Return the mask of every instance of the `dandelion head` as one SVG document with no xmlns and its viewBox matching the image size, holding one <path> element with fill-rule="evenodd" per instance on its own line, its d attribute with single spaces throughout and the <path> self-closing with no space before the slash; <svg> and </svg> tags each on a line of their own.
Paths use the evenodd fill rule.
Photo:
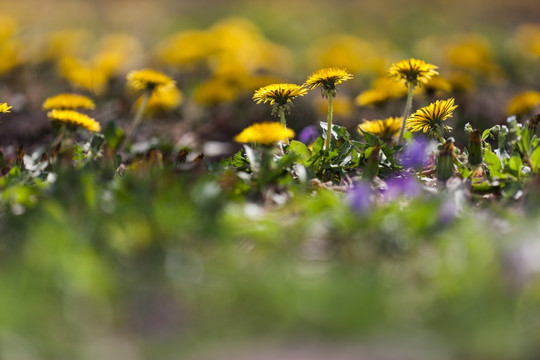
<svg viewBox="0 0 540 360">
<path fill-rule="evenodd" d="M 264 122 L 260 123 L 256 123 L 246 128 L 234 138 L 235 141 L 241 143 L 252 143 L 270 146 L 281 141 L 285 141 L 289 138 L 293 138 L 295 134 L 293 130 L 289 129 L 277 122 Z"/>
<path fill-rule="evenodd" d="M 416 86 L 427 83 L 433 76 L 439 74 L 436 70 L 438 67 L 420 60 L 411 58 L 411 59 L 402 60 L 394 64 L 392 64 L 388 71 L 389 75 L 399 81 L 402 80 L 409 84 Z"/>
<path fill-rule="evenodd" d="M 148 115 L 158 113 L 165 113 L 170 112 L 178 108 L 181 104 L 183 100 L 183 95 L 181 91 L 175 87 L 170 87 L 162 88 L 158 87 L 155 91 L 153 91 L 148 101 L 145 111 L 145 115 Z M 135 102 L 133 108 L 134 110 L 138 109 L 141 105 L 143 100 L 143 94 Z"/>
<path fill-rule="evenodd" d="M 308 88 L 312 90 L 318 87 L 321 87 L 324 95 L 332 94 L 333 96 L 335 94 L 336 86 L 337 85 L 345 81 L 352 79 L 353 75 L 349 73 L 346 69 L 333 67 L 334 68 L 327 68 L 321 69 L 315 72 L 309 76 L 305 84 Z"/>
<path fill-rule="evenodd" d="M 175 86 L 175 81 L 166 75 L 158 71 L 151 69 L 143 69 L 141 70 L 135 70 L 128 73 L 126 79 L 130 88 L 136 91 L 152 91 L 158 88 L 164 88 L 171 87 Z"/>
<path fill-rule="evenodd" d="M 507 114 L 510 115 L 516 115 L 516 116 L 528 114 L 532 112 L 540 103 L 540 92 L 534 91 L 526 91 L 517 95 L 510 100 L 507 106 Z"/>
<path fill-rule="evenodd" d="M 10 108 L 11 110 L 12 106 L 10 106 L 6 103 L 0 103 L 0 113 L 10 113 Z"/>
<path fill-rule="evenodd" d="M 85 96 L 76 94 L 63 93 L 47 98 L 43 103 L 42 108 L 43 110 L 60 109 L 69 109 L 73 110 L 78 109 L 82 109 L 91 110 L 95 109 L 95 104 L 93 100 Z"/>
<path fill-rule="evenodd" d="M 279 106 L 284 106 L 291 101 L 296 97 L 305 95 L 307 93 L 307 89 L 303 86 L 298 85 L 294 84 L 272 84 L 263 87 L 257 90 L 253 95 L 253 99 L 257 104 L 261 103 L 265 103 L 269 102 L 271 106 L 272 105 L 276 104 Z"/>
<path fill-rule="evenodd" d="M 87 130 L 93 132 L 100 132 L 101 128 L 100 124 L 92 118 L 86 115 L 73 110 L 60 110 L 54 109 L 47 113 L 48 118 L 52 121 L 58 123 L 67 125 L 75 128 L 79 127 Z"/>
<path fill-rule="evenodd" d="M 358 125 L 358 132 L 362 135 L 362 131 L 370 133 L 377 136 L 386 141 L 390 140 L 399 133 L 403 121 L 403 117 L 390 117 L 383 120 L 366 120 L 361 124 Z"/>
<path fill-rule="evenodd" d="M 446 100 L 439 100 L 429 105 L 419 109 L 412 115 L 407 120 L 406 124 L 408 129 L 412 132 L 417 132 L 421 131 L 431 136 L 435 136 L 451 128 L 442 124 L 442 122 L 452 116 L 454 111 L 457 107 L 454 103 L 453 97 Z"/>
</svg>

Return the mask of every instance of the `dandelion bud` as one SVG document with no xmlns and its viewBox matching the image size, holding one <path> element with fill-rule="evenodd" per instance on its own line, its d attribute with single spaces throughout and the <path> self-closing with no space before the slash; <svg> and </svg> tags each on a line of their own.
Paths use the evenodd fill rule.
<svg viewBox="0 0 540 360">
<path fill-rule="evenodd" d="M 482 162 L 482 155 L 481 136 L 480 131 L 476 129 L 472 131 L 469 135 L 469 153 L 468 158 L 469 164 L 473 166 L 479 166 Z"/>
<path fill-rule="evenodd" d="M 449 139 L 443 145 L 439 153 L 437 164 L 436 173 L 437 179 L 441 181 L 445 181 L 449 179 L 453 175 L 454 171 L 454 166 L 453 162 L 454 158 L 454 147 L 453 143 L 451 139 Z"/>
</svg>

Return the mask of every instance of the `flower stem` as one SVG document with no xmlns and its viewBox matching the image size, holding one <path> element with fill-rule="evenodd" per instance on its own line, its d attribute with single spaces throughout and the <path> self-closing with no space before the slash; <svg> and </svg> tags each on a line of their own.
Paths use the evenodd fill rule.
<svg viewBox="0 0 540 360">
<path fill-rule="evenodd" d="M 62 125 L 58 133 L 58 134 L 50 146 L 48 150 L 52 150 L 60 144 L 61 144 L 66 132 L 66 126 L 64 125 Z"/>
<path fill-rule="evenodd" d="M 332 128 L 333 110 L 333 104 L 332 102 L 333 98 L 333 94 L 329 91 L 328 98 L 328 112 L 327 131 L 325 145 L 325 150 L 329 150 L 330 149 L 332 132 Z"/>
<path fill-rule="evenodd" d="M 407 97 L 405 109 L 403 115 L 403 120 L 399 135 L 398 141 L 398 145 L 402 145 L 403 141 L 403 138 L 405 130 L 406 122 L 410 114 L 412 106 L 413 94 L 413 92 L 415 87 L 413 83 L 409 82 L 408 85 L 408 95 Z"/>
<path fill-rule="evenodd" d="M 149 100 L 151 95 L 151 91 L 145 91 L 143 95 L 142 100 L 138 108 L 134 118 L 130 126 L 126 131 L 125 135 L 124 140 L 120 146 L 120 151 L 124 146 L 124 145 L 128 143 L 132 136 L 136 128 L 141 122 Z"/>
<path fill-rule="evenodd" d="M 285 116 L 284 109 L 280 108 L 279 110 L 281 125 L 287 129 Z M 289 144 L 289 139 L 287 135 L 286 143 Z"/>
</svg>

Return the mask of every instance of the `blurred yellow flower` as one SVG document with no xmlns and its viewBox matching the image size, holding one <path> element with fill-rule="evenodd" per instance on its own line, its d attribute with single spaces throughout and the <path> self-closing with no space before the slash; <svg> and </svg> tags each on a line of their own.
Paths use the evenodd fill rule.
<svg viewBox="0 0 540 360">
<path fill-rule="evenodd" d="M 67 29 L 63 30 L 57 31 L 49 35 L 48 45 L 45 57 L 48 59 L 61 59 L 65 57 L 75 57 L 82 56 L 87 46 L 90 42 L 91 37 L 89 32 L 81 29 Z"/>
<path fill-rule="evenodd" d="M 457 107 L 454 103 L 453 97 L 446 100 L 439 100 L 429 105 L 419 109 L 407 119 L 406 124 L 407 128 L 412 132 L 417 132 L 421 131 L 435 137 L 440 134 L 444 133 L 444 131 L 450 129 L 450 128 L 441 122 L 452 116 L 454 111 Z"/>
<path fill-rule="evenodd" d="M 333 99 L 333 114 L 342 118 L 348 118 L 352 115 L 353 111 L 353 105 L 352 100 L 348 97 L 344 96 L 340 96 Z M 323 98 L 319 97 L 315 97 L 314 100 L 315 107 L 318 113 L 323 114 L 327 113 L 328 109 L 328 105 L 327 101 Z"/>
<path fill-rule="evenodd" d="M 12 106 L 10 106 L 6 103 L 0 103 L 0 113 L 10 113 L 10 108 L 11 110 Z"/>
<path fill-rule="evenodd" d="M 90 117 L 84 114 L 71 110 L 57 110 L 55 109 L 46 114 L 51 121 L 64 124 L 75 127 L 80 127 L 92 132 L 100 132 L 101 128 L 100 124 Z"/>
<path fill-rule="evenodd" d="M 452 85 L 449 81 L 442 77 L 438 75 L 433 77 L 425 84 L 423 88 L 425 93 L 432 95 L 438 95 L 448 93 L 452 91 Z"/>
<path fill-rule="evenodd" d="M 92 58 L 91 62 L 94 67 L 104 72 L 109 76 L 118 75 L 130 68 L 136 66 L 142 52 L 141 46 L 138 40 L 134 37 L 130 35 L 119 33 L 115 34 L 109 34 L 100 39 L 95 54 Z"/>
<path fill-rule="evenodd" d="M 106 73 L 101 70 L 94 67 L 89 64 L 71 57 L 66 57 L 60 60 L 59 70 L 61 74 L 72 86 L 82 88 L 90 91 L 96 94 L 102 94 L 105 90 L 109 79 Z"/>
<path fill-rule="evenodd" d="M 145 110 L 145 115 L 148 115 L 163 112 L 169 112 L 174 110 L 178 108 L 182 102 L 183 98 L 182 92 L 175 87 L 168 87 L 162 88 L 158 87 L 155 91 L 153 91 L 148 101 L 147 106 Z M 142 96 L 140 96 L 134 104 L 134 110 L 136 111 L 142 103 Z"/>
<path fill-rule="evenodd" d="M 353 78 L 353 75 L 349 73 L 346 69 L 338 68 L 325 68 L 317 71 L 310 75 L 307 80 L 305 84 L 310 90 L 312 90 L 318 87 L 321 87 L 323 92 L 327 94 L 331 92 L 335 93 L 336 85 Z"/>
<path fill-rule="evenodd" d="M 286 141 L 290 138 L 293 138 L 295 134 L 293 130 L 289 129 L 277 122 L 264 122 L 260 123 L 256 123 L 246 128 L 234 138 L 235 141 L 241 143 L 252 143 L 270 146 L 281 141 Z"/>
<path fill-rule="evenodd" d="M 159 88 L 175 87 L 175 81 L 166 75 L 158 71 L 151 69 L 143 69 L 141 70 L 135 70 L 128 73 L 126 77 L 128 85 L 130 88 L 136 91 L 153 91 Z"/>
<path fill-rule="evenodd" d="M 3 15 L 0 15 L 0 43 L 1 43 L 12 37 L 18 30 L 18 25 L 15 19 L 11 17 Z"/>
<path fill-rule="evenodd" d="M 19 41 L 13 39 L 9 39 L 2 44 L 0 44 L 0 75 L 8 72 L 14 68 L 22 63 L 21 55 L 21 51 L 23 46 Z"/>
<path fill-rule="evenodd" d="M 407 94 L 406 86 L 401 82 L 397 82 L 388 76 L 384 76 L 374 80 L 370 89 L 364 91 L 357 96 L 355 100 L 356 104 L 360 106 L 378 106 L 383 104 L 390 100 L 400 98 Z"/>
<path fill-rule="evenodd" d="M 540 56 L 540 25 L 536 24 L 523 24 L 516 30 L 515 37 L 517 43 L 522 50 L 531 55 L 536 57 Z"/>
<path fill-rule="evenodd" d="M 212 54 L 216 52 L 216 45 L 214 40 L 208 32 L 196 30 L 190 30 L 174 34 L 163 41 L 159 46 L 157 52 L 157 56 L 163 63 L 178 66 L 189 66 L 206 59 Z"/>
<path fill-rule="evenodd" d="M 507 106 L 507 114 L 510 115 L 517 115 L 515 116 L 530 114 L 540 103 L 540 92 L 534 91 L 525 91 L 513 97 L 509 102 Z"/>
<path fill-rule="evenodd" d="M 237 85 L 230 82 L 226 79 L 220 78 L 212 78 L 207 81 L 197 85 L 193 91 L 193 97 L 194 101 L 203 106 L 210 106 L 226 102 L 231 102 L 236 100 L 239 94 L 239 89 Z"/>
<path fill-rule="evenodd" d="M 73 110 L 78 109 L 84 109 L 91 110 L 95 109 L 95 104 L 93 100 L 83 95 L 64 93 L 65 94 L 60 94 L 47 98 L 42 105 L 42 110 L 59 109 L 69 109 Z"/>
<path fill-rule="evenodd" d="M 385 61 L 378 53 L 372 44 L 362 39 L 350 35 L 340 34 L 324 37 L 318 40 L 312 45 L 308 51 L 309 59 L 316 59 L 314 65 L 322 68 L 335 67 L 348 69 L 353 73 L 379 73 L 384 70 L 385 65 Z"/>
<path fill-rule="evenodd" d="M 379 137 L 383 140 L 388 141 L 397 136 L 400 130 L 403 121 L 402 117 L 390 117 L 383 120 L 364 120 L 364 122 L 358 125 L 358 133 L 362 136 L 362 131 L 370 133 Z"/>
<path fill-rule="evenodd" d="M 273 84 L 265 86 L 256 91 L 254 95 L 253 94 L 253 99 L 257 104 L 270 102 L 270 106 L 276 104 L 282 106 L 286 105 L 290 102 L 296 97 L 305 95 L 307 93 L 307 89 L 303 86 L 298 85 L 294 84 L 283 83 L 281 84 Z"/>
<path fill-rule="evenodd" d="M 452 67 L 477 73 L 489 78 L 495 78 L 500 77 L 502 70 L 494 61 L 492 53 L 492 49 L 488 41 L 483 37 L 477 34 L 461 34 L 447 44 L 444 50 L 445 58 Z"/>
<path fill-rule="evenodd" d="M 392 64 L 388 71 L 389 75 L 393 77 L 397 80 L 402 80 L 406 83 L 416 86 L 427 83 L 431 77 L 438 74 L 436 70 L 438 67 L 420 60 L 411 58 L 411 59 L 402 60 L 397 63 Z"/>
</svg>

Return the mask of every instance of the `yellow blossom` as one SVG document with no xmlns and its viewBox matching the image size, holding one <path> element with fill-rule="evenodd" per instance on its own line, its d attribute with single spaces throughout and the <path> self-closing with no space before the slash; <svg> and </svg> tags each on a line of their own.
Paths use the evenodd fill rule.
<svg viewBox="0 0 540 360">
<path fill-rule="evenodd" d="M 42 106 L 42 110 L 59 109 L 86 109 L 91 110 L 95 109 L 95 104 L 92 99 L 82 95 L 65 93 L 64 94 L 60 94 L 47 98 L 44 102 Z"/>
<path fill-rule="evenodd" d="M 277 122 L 264 122 L 260 123 L 256 123 L 246 128 L 233 139 L 237 142 L 244 143 L 252 143 L 270 146 L 278 142 L 287 140 L 295 135 L 293 130 L 289 129 Z"/>
<path fill-rule="evenodd" d="M 534 91 L 525 91 L 513 97 L 509 102 L 507 106 L 507 114 L 510 115 L 517 115 L 517 116 L 531 113 L 540 103 L 540 92 Z"/>
<path fill-rule="evenodd" d="M 402 117 L 390 117 L 383 120 L 365 120 L 364 123 L 358 125 L 358 131 L 362 136 L 362 131 L 370 133 L 379 137 L 384 140 L 390 140 L 394 137 L 398 135 L 403 121 Z"/>
<path fill-rule="evenodd" d="M 388 71 L 389 75 L 393 77 L 397 80 L 402 80 L 409 84 L 416 86 L 427 83 L 431 77 L 438 74 L 436 70 L 438 67 L 420 60 L 411 58 L 412 59 L 402 60 L 397 63 L 391 65 L 390 69 Z"/>
<path fill-rule="evenodd" d="M 174 87 L 176 82 L 166 75 L 158 71 L 151 69 L 144 69 L 142 70 L 135 70 L 128 73 L 126 77 L 128 84 L 130 88 L 136 91 L 152 91 L 157 88 L 161 88 Z"/>
<path fill-rule="evenodd" d="M 92 132 L 100 132 L 101 128 L 100 124 L 90 117 L 84 114 L 71 110 L 57 110 L 55 109 L 46 114 L 49 119 L 54 122 L 61 123 L 75 127 L 79 127 L 83 128 Z"/>
<path fill-rule="evenodd" d="M 145 110 L 145 115 L 147 115 L 162 112 L 169 112 L 173 110 L 178 108 L 182 102 L 183 98 L 182 92 L 175 87 L 167 87 L 165 88 L 158 88 L 154 91 L 152 93 L 148 101 L 147 106 Z M 134 110 L 138 109 L 142 102 L 142 96 L 136 100 L 134 106 Z"/>
<path fill-rule="evenodd" d="M 332 67 L 334 68 L 327 68 L 321 69 L 315 72 L 309 76 L 305 84 L 308 88 L 312 90 L 318 87 L 321 87 L 324 95 L 328 95 L 328 93 L 334 94 L 335 92 L 336 85 L 353 78 L 353 75 L 349 73 L 346 69 L 338 68 Z"/>
<path fill-rule="evenodd" d="M 305 95 L 307 93 L 307 89 L 303 86 L 298 85 L 294 84 L 289 84 L 286 83 L 282 84 L 273 84 L 265 86 L 256 91 L 253 96 L 253 100 L 258 104 L 262 102 L 263 104 L 268 102 L 272 105 L 276 104 L 282 106 L 286 105 L 290 102 L 296 97 Z"/>
<path fill-rule="evenodd" d="M 10 113 L 10 108 L 11 110 L 12 106 L 10 106 L 6 103 L 0 103 L 0 113 Z"/>
<path fill-rule="evenodd" d="M 429 105 L 419 109 L 407 119 L 406 126 L 412 132 L 417 132 L 421 131 L 435 137 L 438 135 L 443 134 L 445 130 L 449 130 L 450 128 L 442 123 L 443 121 L 452 116 L 453 112 L 457 107 L 454 103 L 453 97 L 446 100 L 439 100 Z"/>
<path fill-rule="evenodd" d="M 406 95 L 407 93 L 406 87 L 400 82 L 395 82 L 392 78 L 385 76 L 374 80 L 370 89 L 364 91 L 357 96 L 355 100 L 359 106 L 377 106 L 385 103 L 390 100 L 400 98 Z"/>
<path fill-rule="evenodd" d="M 205 82 L 199 84 L 193 91 L 193 98 L 198 104 L 206 106 L 216 105 L 216 104 L 235 101 L 239 94 L 239 89 L 237 85 L 229 82 L 225 79 L 217 77 L 219 78 L 212 78 Z"/>
<path fill-rule="evenodd" d="M 372 72 L 380 73 L 384 68 L 384 60 L 378 55 L 376 50 L 371 43 L 360 38 L 354 36 L 342 34 L 335 34 L 318 40 L 309 48 L 309 58 L 316 61 L 316 65 L 325 68 L 332 67 L 347 68 L 353 73 L 374 73 Z"/>
<path fill-rule="evenodd" d="M 106 88 L 108 80 L 108 74 L 101 70 L 87 63 L 71 57 L 65 57 L 60 61 L 59 70 L 61 74 L 72 86 L 82 88 L 97 94 L 102 94 Z"/>
</svg>

